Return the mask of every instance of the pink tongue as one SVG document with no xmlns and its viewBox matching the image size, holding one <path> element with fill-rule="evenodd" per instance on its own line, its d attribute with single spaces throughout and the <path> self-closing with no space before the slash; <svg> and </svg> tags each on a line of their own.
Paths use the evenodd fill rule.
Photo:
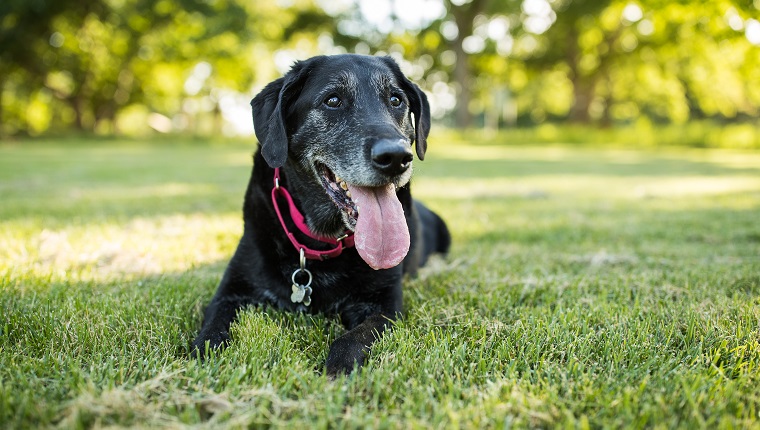
<svg viewBox="0 0 760 430">
<path fill-rule="evenodd" d="M 362 187 L 349 184 L 349 190 L 354 201 L 358 207 L 358 217 L 354 235 L 355 245 L 360 256 L 374 269 L 385 269 L 397 266 L 404 258 L 408 252 L 410 244 L 410 237 L 402 206 L 395 193 L 395 188 L 393 184 L 378 188 Z"/>
</svg>

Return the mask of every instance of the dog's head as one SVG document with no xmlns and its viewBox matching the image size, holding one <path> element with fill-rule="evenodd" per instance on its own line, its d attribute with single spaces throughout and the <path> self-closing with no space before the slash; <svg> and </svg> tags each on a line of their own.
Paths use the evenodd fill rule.
<svg viewBox="0 0 760 430">
<path fill-rule="evenodd" d="M 344 226 L 356 231 L 357 225 L 378 216 L 382 218 L 398 214 L 390 205 L 398 205 L 394 190 L 405 185 L 411 179 L 413 156 L 411 148 L 415 143 L 418 159 L 424 158 L 430 125 L 430 113 L 427 99 L 423 92 L 403 75 L 395 61 L 388 57 L 374 57 L 348 54 L 316 57 L 296 63 L 285 76 L 267 85 L 252 101 L 255 133 L 260 142 L 262 155 L 271 168 L 286 165 L 322 187 L 334 204 L 333 213 L 340 213 Z M 405 223 L 403 218 L 366 227 L 380 230 L 390 224 Z"/>
<path fill-rule="evenodd" d="M 290 146 L 299 143 L 294 141 L 297 133 L 308 129 L 310 134 L 315 130 L 333 135 L 354 132 L 364 141 L 362 146 L 371 148 L 377 141 L 384 140 L 403 139 L 408 146 L 416 141 L 416 151 L 419 158 L 424 159 L 427 138 L 430 128 L 430 114 L 428 102 L 424 93 L 403 75 L 395 61 L 389 57 L 376 57 L 348 54 L 332 56 L 320 56 L 296 63 L 285 76 L 270 83 L 252 100 L 255 133 L 262 145 L 262 154 L 271 167 L 280 167 L 286 163 Z M 414 126 L 409 118 L 414 114 Z M 312 140 L 320 137 L 311 135 Z M 296 153 L 299 158 L 304 154 Z"/>
</svg>

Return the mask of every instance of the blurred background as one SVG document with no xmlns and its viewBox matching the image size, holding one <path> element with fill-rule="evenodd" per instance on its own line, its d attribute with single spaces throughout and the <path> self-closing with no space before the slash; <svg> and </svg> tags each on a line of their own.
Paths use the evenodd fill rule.
<svg viewBox="0 0 760 430">
<path fill-rule="evenodd" d="M 0 138 L 75 133 L 111 134 L 144 136 L 165 133 L 207 136 L 248 136 L 253 133 L 249 101 L 265 84 L 283 74 L 295 61 L 319 54 L 352 53 L 393 56 L 401 65 L 404 72 L 429 94 L 433 116 L 439 127 L 495 132 L 506 128 L 539 130 L 538 137 L 590 140 L 584 130 L 624 130 L 616 136 L 630 144 L 655 143 L 760 148 L 760 0 L 672 1 L 648 0 L 186 0 L 3 0 L 0 4 Z"/>
</svg>

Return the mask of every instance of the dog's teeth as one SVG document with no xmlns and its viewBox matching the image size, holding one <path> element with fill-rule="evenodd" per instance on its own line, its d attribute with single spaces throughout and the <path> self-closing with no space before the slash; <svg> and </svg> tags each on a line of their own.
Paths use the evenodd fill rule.
<svg viewBox="0 0 760 430">
<path fill-rule="evenodd" d="M 342 178 L 336 175 L 335 178 L 335 182 L 343 182 Z"/>
<path fill-rule="evenodd" d="M 352 197 L 350 191 L 346 190 L 346 193 L 345 193 L 348 198 L 350 199 Z"/>
<path fill-rule="evenodd" d="M 348 189 L 347 185 L 345 181 L 340 181 L 340 187 L 345 191 L 349 190 Z"/>
</svg>

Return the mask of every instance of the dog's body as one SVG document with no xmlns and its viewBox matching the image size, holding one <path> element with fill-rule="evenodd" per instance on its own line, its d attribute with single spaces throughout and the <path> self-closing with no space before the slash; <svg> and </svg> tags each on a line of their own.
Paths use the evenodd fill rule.
<svg viewBox="0 0 760 430">
<path fill-rule="evenodd" d="M 203 355 L 207 347 L 218 348 L 229 340 L 228 328 L 243 306 L 261 304 L 292 311 L 337 314 L 348 331 L 330 347 L 325 370 L 331 375 L 350 372 L 355 365 L 361 366 L 370 346 L 402 311 L 401 281 L 404 273 L 414 274 L 432 252 L 446 253 L 451 239 L 444 223 L 436 214 L 412 199 L 409 184 L 412 160 L 411 146 L 414 141 L 419 159 L 424 157 L 430 121 L 429 107 L 425 95 L 403 76 L 395 62 L 389 58 L 349 55 L 315 57 L 296 64 L 286 76 L 271 83 L 252 101 L 255 131 L 260 143 L 244 202 L 244 235 L 206 312 L 202 328 L 192 346 L 194 353 Z M 303 234 L 280 189 L 273 193 L 274 186 L 288 190 L 309 231 Z M 300 300 L 295 283 L 305 287 L 309 271 L 311 294 Z M 321 251 L 341 247 L 341 254 L 324 260 L 315 257 Z M 304 265 L 299 249 L 307 251 Z M 275 167 L 280 177 L 275 184 Z M 346 245 L 352 238 L 356 247 Z M 351 238 L 338 239 L 352 232 Z"/>
</svg>

